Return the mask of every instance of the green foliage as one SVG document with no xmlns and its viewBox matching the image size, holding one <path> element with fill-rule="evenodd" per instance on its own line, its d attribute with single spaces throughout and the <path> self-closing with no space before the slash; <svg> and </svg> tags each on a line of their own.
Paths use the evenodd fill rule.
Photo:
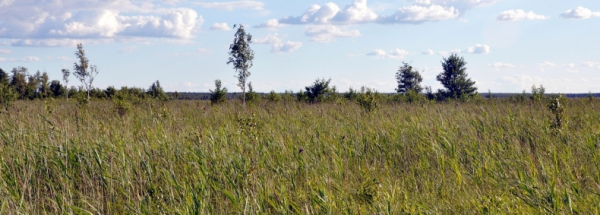
<svg viewBox="0 0 600 215">
<path fill-rule="evenodd" d="M 543 101 L 545 97 L 545 89 L 542 84 L 540 87 L 536 87 L 534 84 L 531 89 L 531 92 L 530 99 L 534 101 L 539 102 Z"/>
<path fill-rule="evenodd" d="M 274 92 L 276 91 L 272 91 L 267 95 L 266 99 L 269 101 L 274 102 L 278 102 L 282 100 L 282 96 L 278 93 Z"/>
<path fill-rule="evenodd" d="M 116 95 L 118 91 L 117 90 L 114 86 L 109 86 L 105 91 L 105 93 L 108 98 L 112 98 Z"/>
<path fill-rule="evenodd" d="M 446 102 L 433 105 L 380 103 L 378 109 L 365 117 L 362 108 L 355 102 L 319 104 L 263 102 L 240 111 L 237 103 L 226 103 L 212 109 L 208 101 L 149 101 L 149 105 L 132 105 L 123 118 L 113 111 L 114 101 L 93 99 L 84 111 L 78 110 L 75 102 L 44 100 L 14 102 L 10 114 L 0 114 L 0 209 L 3 214 L 310 214 L 600 214 L 598 189 L 600 174 L 598 146 L 600 112 L 596 110 L 600 103 L 596 98 L 592 103 L 585 99 L 568 99 L 563 113 L 570 118 L 568 126 L 562 125 L 560 135 L 548 127 L 549 110 L 531 102 L 514 103 L 506 99 L 495 99 L 482 104 Z"/>
<path fill-rule="evenodd" d="M 113 111 L 121 117 L 123 117 L 127 115 L 131 110 L 131 104 L 126 100 L 122 97 L 116 97 L 112 100 L 113 102 Z"/>
<path fill-rule="evenodd" d="M 358 92 L 360 91 L 355 90 L 351 87 L 350 87 L 348 92 L 344 93 L 344 98 L 345 98 L 350 101 L 356 101 L 360 93 Z"/>
<path fill-rule="evenodd" d="M 18 94 L 20 99 L 24 99 L 28 97 L 26 97 L 27 87 L 27 81 L 26 79 L 28 75 L 27 70 L 27 68 L 23 67 L 17 67 L 12 69 L 12 78 L 10 84 L 15 90 Z"/>
<path fill-rule="evenodd" d="M 357 99 L 358 104 L 367 112 L 374 112 L 379 106 L 378 102 L 379 100 L 380 95 L 375 91 L 373 89 L 369 88 L 362 87 L 361 92 L 358 96 Z"/>
<path fill-rule="evenodd" d="M 227 88 L 222 88 L 222 85 L 221 80 L 215 80 L 215 90 L 210 90 L 211 94 L 210 99 L 212 105 L 226 102 L 227 98 Z"/>
<path fill-rule="evenodd" d="M 6 109 L 9 107 L 18 96 L 17 92 L 13 89 L 10 85 L 3 83 L 0 82 L 0 107 L 2 107 Z"/>
<path fill-rule="evenodd" d="M 304 95 L 300 95 L 297 97 L 303 96 L 302 100 L 304 100 L 304 96 L 306 97 L 306 101 L 313 103 L 317 103 L 325 101 L 328 96 L 333 92 L 329 85 L 331 81 L 331 79 L 326 80 L 324 79 L 317 79 L 313 84 L 313 85 L 305 87 L 306 91 Z"/>
<path fill-rule="evenodd" d="M 49 87 L 50 93 L 51 91 L 51 96 L 55 98 L 62 96 L 66 94 L 66 89 L 65 87 L 61 85 L 61 82 L 57 80 L 53 80 L 50 85 Z"/>
<path fill-rule="evenodd" d="M 255 103 L 259 101 L 260 101 L 260 95 L 254 91 L 252 86 L 251 82 L 248 83 L 248 87 L 249 91 L 246 94 L 246 98 L 247 102 L 253 104 L 251 103 Z"/>
<path fill-rule="evenodd" d="M 401 66 L 396 74 L 396 79 L 398 83 L 396 90 L 399 93 L 405 93 L 411 91 L 418 93 L 422 93 L 423 87 L 420 85 L 423 80 L 422 76 L 421 76 L 417 70 L 413 70 L 413 67 L 407 63 L 403 62 L 403 66 Z"/>
<path fill-rule="evenodd" d="M 473 96 L 477 95 L 477 89 L 474 81 L 467 77 L 466 68 L 466 62 L 463 57 L 459 57 L 458 55 L 453 53 L 447 58 L 443 58 L 442 65 L 444 71 L 437 76 L 437 80 L 447 89 L 443 90 L 439 90 L 439 94 L 445 99 L 451 98 L 456 99 L 466 99 Z"/>
<path fill-rule="evenodd" d="M 10 79 L 9 74 L 2 69 L 0 67 L 0 84 L 9 85 L 10 85 Z"/>
<path fill-rule="evenodd" d="M 147 92 L 148 95 L 152 98 L 164 101 L 168 100 L 168 98 L 160 84 L 158 80 L 156 82 L 151 85 Z"/>
<path fill-rule="evenodd" d="M 567 122 L 565 112 L 565 107 L 567 104 L 567 100 L 564 96 L 559 94 L 558 96 L 553 96 L 553 97 L 549 99 L 547 106 L 550 111 L 551 111 L 553 116 L 551 124 L 551 129 L 558 130 L 560 131 L 565 125 Z"/>
<path fill-rule="evenodd" d="M 93 88 L 93 82 L 98 73 L 97 67 L 94 65 L 89 65 L 89 61 L 85 55 L 85 52 L 81 43 L 77 44 L 77 50 L 75 54 L 79 61 L 79 64 L 74 62 L 74 70 L 73 75 L 82 83 L 82 87 L 87 91 L 87 100 L 91 99 L 90 98 L 90 92 Z M 65 75 L 64 70 L 62 75 Z"/>
<path fill-rule="evenodd" d="M 250 43 L 252 43 L 252 35 L 246 33 L 244 26 L 240 24 L 236 32 L 233 42 L 229 48 L 229 54 L 230 56 L 226 64 L 232 64 L 236 72 L 236 77 L 238 80 L 238 85 L 242 90 L 243 96 L 242 101 L 245 106 L 246 98 L 246 83 L 247 79 L 251 74 L 249 70 L 253 65 L 254 51 L 250 47 Z M 234 25 L 234 29 L 237 27 Z"/>
</svg>

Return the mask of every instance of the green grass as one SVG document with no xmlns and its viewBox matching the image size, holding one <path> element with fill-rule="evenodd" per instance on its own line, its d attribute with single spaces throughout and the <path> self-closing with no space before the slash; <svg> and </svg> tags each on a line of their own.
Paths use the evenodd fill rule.
<svg viewBox="0 0 600 215">
<path fill-rule="evenodd" d="M 131 111 L 122 117 L 113 111 L 113 102 L 93 100 L 87 108 L 79 109 L 74 101 L 18 101 L 9 111 L 0 114 L 0 214 L 61 214 L 65 213 L 88 214 L 339 214 L 566 214 L 570 213 L 600 214 L 600 101 L 572 100 L 566 108 L 568 124 L 560 130 L 550 129 L 552 115 L 544 103 L 514 103 L 499 100 L 465 103 L 383 104 L 374 112 L 366 113 L 356 104 L 317 104 L 260 102 L 243 110 L 237 101 L 214 106 L 204 101 L 170 101 L 166 103 L 144 101 L 132 106 Z"/>
</svg>

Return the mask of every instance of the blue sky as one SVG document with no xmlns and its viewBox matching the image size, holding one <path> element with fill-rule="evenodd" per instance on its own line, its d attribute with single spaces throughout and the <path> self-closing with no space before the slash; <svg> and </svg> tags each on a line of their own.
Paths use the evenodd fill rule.
<svg viewBox="0 0 600 215">
<path fill-rule="evenodd" d="M 594 0 L 338 0 L 331 1 L 313 0 L 294 1 L 272 0 L 213 1 L 169 0 L 0 0 L 0 68 L 10 71 L 13 67 L 24 66 L 32 73 L 38 70 L 48 72 L 51 79 L 60 79 L 62 68 L 72 69 L 75 59 L 76 43 L 82 43 L 91 64 L 97 65 L 99 72 L 94 85 L 101 88 L 109 86 L 134 86 L 146 88 L 159 79 L 166 91 L 195 92 L 206 92 L 214 87 L 214 79 L 221 79 L 230 92 L 241 91 L 236 85 L 235 71 L 226 62 L 228 57 L 227 50 L 234 36 L 233 24 L 243 24 L 248 32 L 253 35 L 255 58 L 249 79 L 256 90 L 261 92 L 290 90 L 297 91 L 310 84 L 317 78 L 330 78 L 340 91 L 363 86 L 374 88 L 381 92 L 393 92 L 396 86 L 395 73 L 402 62 L 409 62 L 423 74 L 425 85 L 436 89 L 441 87 L 434 77 L 441 72 L 441 59 L 453 52 L 458 53 L 468 62 L 468 75 L 476 81 L 480 92 L 513 92 L 530 91 L 532 85 L 545 85 L 547 92 L 577 93 L 600 92 L 600 1 Z M 69 85 L 78 85 L 77 80 L 72 76 Z"/>
</svg>

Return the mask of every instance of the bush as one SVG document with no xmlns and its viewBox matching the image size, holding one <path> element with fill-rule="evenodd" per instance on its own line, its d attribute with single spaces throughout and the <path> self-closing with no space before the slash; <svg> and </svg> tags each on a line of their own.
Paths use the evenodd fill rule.
<svg viewBox="0 0 600 215">
<path fill-rule="evenodd" d="M 562 95 L 557 95 L 559 96 L 554 96 L 549 100 L 548 105 L 547 105 L 550 111 L 552 112 L 553 116 L 551 124 L 551 129 L 556 130 L 560 130 L 566 123 L 565 108 L 567 101 L 567 99 Z"/>
<path fill-rule="evenodd" d="M 255 103 L 259 101 L 260 99 L 260 95 L 254 91 L 252 86 L 251 81 L 248 85 L 249 90 L 246 94 L 246 101 L 249 103 Z"/>
<path fill-rule="evenodd" d="M 274 91 L 272 91 L 266 96 L 267 100 L 274 102 L 278 102 L 282 100 L 282 96 Z"/>
<path fill-rule="evenodd" d="M 333 92 L 329 85 L 331 81 L 331 79 L 327 80 L 323 79 L 317 79 L 313 84 L 313 85 L 305 87 L 306 91 L 306 96 L 309 102 L 314 103 L 322 102 Z"/>
<path fill-rule="evenodd" d="M 113 111 L 119 115 L 121 117 L 123 117 L 130 112 L 131 108 L 131 104 L 121 97 L 122 98 L 117 98 L 113 99 L 113 105 L 114 103 Z"/>
<path fill-rule="evenodd" d="M 358 104 L 367 112 L 371 112 L 375 111 L 378 107 L 379 94 L 375 91 L 369 88 L 367 88 L 363 87 L 360 94 L 358 95 L 357 100 Z"/>
<path fill-rule="evenodd" d="M 18 96 L 17 92 L 9 85 L 1 83 L 0 84 L 0 106 L 1 106 L 6 109 L 7 109 Z"/>
<path fill-rule="evenodd" d="M 212 105 L 221 103 L 226 102 L 227 98 L 227 88 L 220 88 L 222 87 L 222 83 L 221 80 L 215 80 L 215 90 L 210 90 L 211 94 L 210 99 Z"/>
</svg>

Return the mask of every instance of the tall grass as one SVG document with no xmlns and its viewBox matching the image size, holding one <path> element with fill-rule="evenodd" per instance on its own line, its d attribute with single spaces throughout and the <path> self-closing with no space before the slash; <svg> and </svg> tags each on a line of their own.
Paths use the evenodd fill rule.
<svg viewBox="0 0 600 215">
<path fill-rule="evenodd" d="M 244 109 L 236 101 L 214 106 L 204 101 L 137 102 L 128 114 L 120 115 L 114 112 L 112 102 L 95 101 L 81 108 L 74 102 L 19 101 L 6 113 L 0 114 L 0 213 L 57 214 L 67 213 L 88 214 L 256 214 L 260 213 L 303 214 L 480 214 L 515 213 L 519 214 L 564 213 L 600 214 L 600 122 L 599 101 L 571 100 L 565 108 L 567 122 L 561 130 L 551 129 L 552 114 L 543 103 L 511 103 L 505 100 L 464 103 L 400 103 L 380 104 L 377 112 L 365 112 L 359 105 L 352 103 L 307 104 L 294 102 L 260 102 Z"/>
</svg>

